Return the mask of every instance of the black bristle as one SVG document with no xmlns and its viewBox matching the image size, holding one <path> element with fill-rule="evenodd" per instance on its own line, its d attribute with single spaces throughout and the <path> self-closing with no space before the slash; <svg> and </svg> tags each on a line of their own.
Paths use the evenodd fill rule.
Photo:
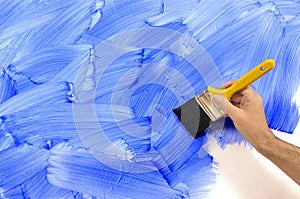
<svg viewBox="0 0 300 199">
<path fill-rule="evenodd" d="M 173 111 L 184 126 L 194 138 L 197 138 L 209 125 L 211 120 L 210 119 L 207 115 L 202 109 L 199 105 L 194 98 L 192 99 L 181 106 L 173 110 Z"/>
</svg>

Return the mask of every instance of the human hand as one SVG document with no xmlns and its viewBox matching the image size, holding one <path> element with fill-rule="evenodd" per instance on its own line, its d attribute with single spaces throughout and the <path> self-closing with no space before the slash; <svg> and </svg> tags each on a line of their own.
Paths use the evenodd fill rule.
<svg viewBox="0 0 300 199">
<path fill-rule="evenodd" d="M 250 86 L 249 86 L 244 89 L 234 94 L 229 101 L 222 96 L 213 96 L 213 100 L 219 108 L 226 112 L 226 113 L 232 120 L 236 128 L 258 151 L 262 150 L 265 146 L 275 138 L 274 134 L 270 130 L 267 123 L 264 111 L 263 102 L 261 96 L 254 91 Z M 231 86 L 235 81 L 231 81 L 226 83 L 221 86 L 223 89 Z"/>
</svg>

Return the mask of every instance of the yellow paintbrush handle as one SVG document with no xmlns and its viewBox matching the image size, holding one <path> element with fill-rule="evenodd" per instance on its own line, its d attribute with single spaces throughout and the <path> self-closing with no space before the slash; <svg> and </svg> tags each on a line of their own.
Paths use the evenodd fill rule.
<svg viewBox="0 0 300 199">
<path fill-rule="evenodd" d="M 221 89 L 217 89 L 210 87 L 208 87 L 208 90 L 211 94 L 216 95 L 225 95 L 227 99 L 229 99 L 237 92 L 245 88 L 253 82 L 268 72 L 275 67 L 275 61 L 271 59 L 267 59 L 258 65 L 243 76 L 240 78 L 233 84 L 228 88 L 220 90 Z"/>
</svg>

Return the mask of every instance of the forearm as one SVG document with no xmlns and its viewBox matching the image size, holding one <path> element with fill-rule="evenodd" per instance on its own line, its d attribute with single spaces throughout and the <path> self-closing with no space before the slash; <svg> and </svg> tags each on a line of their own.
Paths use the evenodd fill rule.
<svg viewBox="0 0 300 199">
<path fill-rule="evenodd" d="M 267 142 L 266 141 L 266 145 L 259 147 L 258 151 L 264 156 L 270 160 L 276 165 L 290 177 L 299 185 L 300 185 L 300 148 L 275 137 L 272 138 L 272 139 Z"/>
</svg>

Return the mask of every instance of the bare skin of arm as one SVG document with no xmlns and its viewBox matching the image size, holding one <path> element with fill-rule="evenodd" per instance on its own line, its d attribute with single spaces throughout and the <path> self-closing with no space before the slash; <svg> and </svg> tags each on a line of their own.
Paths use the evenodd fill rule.
<svg viewBox="0 0 300 199">
<path fill-rule="evenodd" d="M 299 185 L 300 185 L 300 148 L 284 141 L 276 137 L 269 128 L 267 123 L 264 111 L 263 102 L 261 96 L 254 91 L 250 86 L 232 96 L 230 101 L 221 96 L 214 96 L 213 99 L 218 106 L 225 111 L 227 115 L 231 118 L 236 128 L 253 146 L 257 151 L 270 160 L 283 171 Z M 222 88 L 226 88 L 232 85 L 234 81 L 223 84 Z"/>
</svg>

